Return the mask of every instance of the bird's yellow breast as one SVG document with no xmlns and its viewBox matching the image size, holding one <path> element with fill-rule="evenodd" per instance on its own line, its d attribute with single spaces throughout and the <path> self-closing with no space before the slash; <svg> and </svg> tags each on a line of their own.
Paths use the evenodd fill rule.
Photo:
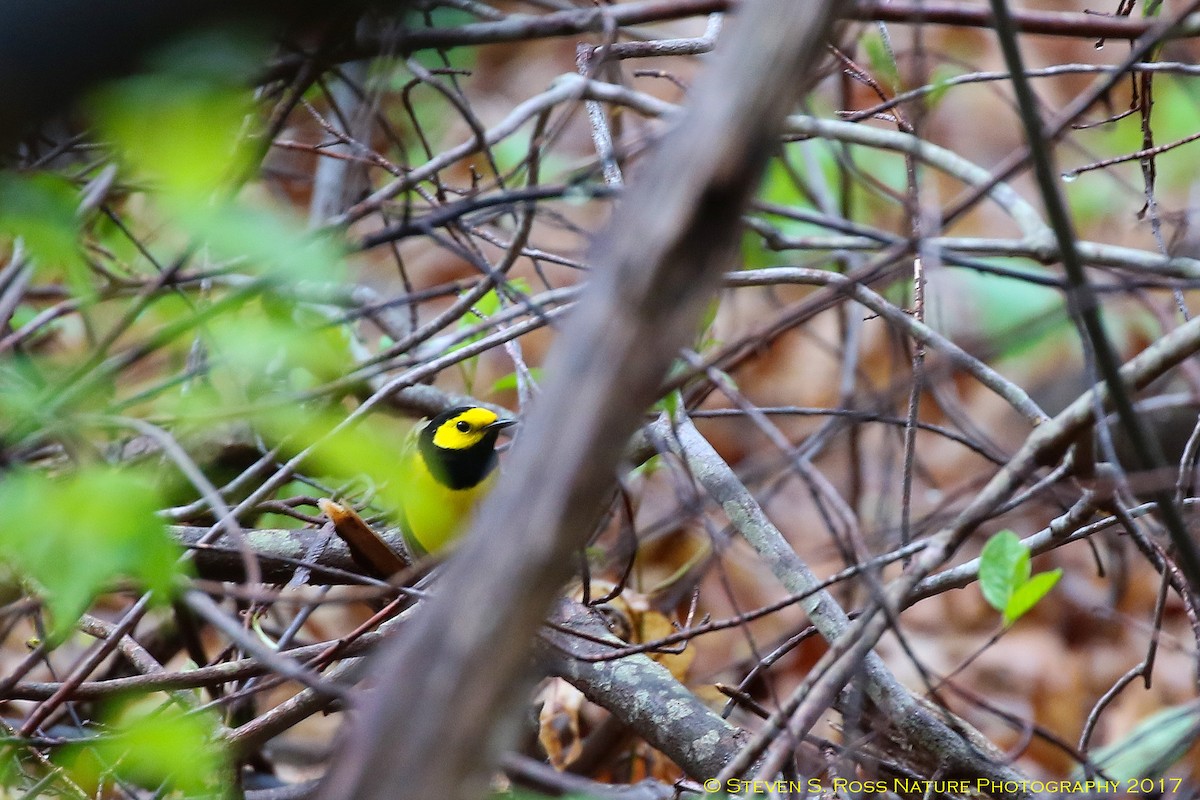
<svg viewBox="0 0 1200 800">
<path fill-rule="evenodd" d="M 418 556 L 439 551 L 459 534 L 468 522 L 477 503 L 488 492 L 496 477 L 495 470 L 475 486 L 463 489 L 451 489 L 435 479 L 415 450 L 408 458 L 402 505 L 403 527 L 406 540 Z"/>
</svg>

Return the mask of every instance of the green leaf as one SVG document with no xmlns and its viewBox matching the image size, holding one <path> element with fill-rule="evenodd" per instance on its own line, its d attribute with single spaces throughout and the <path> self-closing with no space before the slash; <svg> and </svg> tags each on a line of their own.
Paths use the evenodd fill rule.
<svg viewBox="0 0 1200 800">
<path fill-rule="evenodd" d="M 1062 569 L 1056 569 L 1035 575 L 1015 588 L 1003 610 L 1005 624 L 1010 625 L 1030 610 L 1047 594 L 1052 590 L 1062 577 Z"/>
<path fill-rule="evenodd" d="M 316 445 L 306 463 L 311 470 L 336 482 L 367 477 L 374 483 L 383 502 L 398 508 L 404 496 L 406 458 L 402 458 L 408 433 L 406 425 L 374 417 L 360 420 L 352 426 L 333 432 L 345 418 L 335 410 L 322 411 L 303 407 L 277 408 L 259 415 L 254 419 L 259 429 L 270 443 L 297 449 L 311 445 Z"/>
<path fill-rule="evenodd" d="M 30 359 L 18 358 L 7 364 L 0 363 L 0 431 L 0 438 L 15 438 L 52 422 L 45 414 L 44 404 L 40 398 L 45 385 L 45 378 Z"/>
<path fill-rule="evenodd" d="M 696 348 L 697 352 L 703 353 L 716 343 L 716 339 L 712 336 L 712 329 L 721 306 L 720 298 L 714 298 L 708 305 L 702 318 L 699 328 L 699 332 Z"/>
<path fill-rule="evenodd" d="M 662 465 L 662 459 L 659 454 L 655 454 L 641 464 L 632 468 L 629 473 L 631 477 L 649 477 L 659 470 Z"/>
<path fill-rule="evenodd" d="M 231 201 L 230 196 L 254 164 L 253 130 L 246 129 L 255 105 L 248 78 L 261 56 L 262 43 L 227 32 L 218 36 L 200 34 L 179 42 L 159 54 L 155 71 L 107 84 L 90 102 L 99 130 L 111 141 L 128 170 L 155 188 L 155 197 L 173 221 L 216 259 L 247 259 L 254 265 L 285 273 L 289 281 L 310 277 L 336 281 L 329 269 L 340 266 L 342 252 L 324 236 L 307 233 L 303 224 L 284 214 Z"/>
<path fill-rule="evenodd" d="M 932 89 L 927 96 L 926 104 L 929 109 L 936 107 L 950 87 L 950 81 L 959 74 L 959 70 L 947 64 L 940 64 L 933 69 L 931 76 Z"/>
<path fill-rule="evenodd" d="M 151 476 L 99 466 L 57 479 L 29 471 L 10 471 L 0 483 L 0 551 L 5 561 L 39 587 L 53 618 L 51 639 L 57 641 L 66 635 L 97 594 L 109 588 L 117 577 L 130 576 L 151 591 L 160 603 L 170 598 L 180 571 L 178 546 L 168 537 L 162 521 L 154 513 L 162 506 Z"/>
<path fill-rule="evenodd" d="M 674 419 L 679 412 L 679 408 L 683 403 L 683 393 L 677 389 L 659 401 L 662 406 L 662 410 L 666 411 L 668 419 Z"/>
<path fill-rule="evenodd" d="M 980 555 L 979 578 L 981 590 L 988 603 L 998 611 L 1004 611 L 1018 586 L 1025 582 L 1029 575 L 1029 552 L 1016 534 L 1009 530 L 1004 530 L 992 536 L 985 545 Z"/>
<path fill-rule="evenodd" d="M 1062 335 L 1071 325 L 1061 293 L 1054 289 L 1031 280 L 966 270 L 944 270 L 931 284 L 927 321 L 933 327 L 950 337 L 981 336 L 998 358 L 1012 358 L 1028 353 L 1043 344 L 1060 352 Z M 1038 279 L 1052 275 L 1047 268 L 1018 259 L 986 259 L 983 261 Z"/>
<path fill-rule="evenodd" d="M 494 288 L 483 295 L 459 321 L 459 328 L 469 328 L 497 313 L 501 310 L 503 304 L 499 292 Z M 507 281 L 504 288 L 506 295 L 529 295 L 529 283 L 524 278 L 514 278 Z M 474 337 L 472 341 L 480 337 Z"/>
<path fill-rule="evenodd" d="M 504 304 L 499 293 L 494 287 L 476 301 L 470 309 L 459 318 L 458 327 L 460 331 L 475 327 L 500 311 Z M 474 381 L 480 356 L 476 355 L 459 362 L 458 367 L 468 394 L 474 394 Z M 488 332 L 481 328 L 449 346 L 448 352 L 454 352 L 469 346 L 483 339 Z M 528 295 L 528 283 L 523 279 L 515 278 L 507 281 L 503 290 L 507 294 Z"/>
<path fill-rule="evenodd" d="M 54 268 L 64 268 L 74 290 L 91 295 L 80 247 L 80 223 L 76 216 L 79 199 L 77 190 L 67 180 L 48 174 L 21 175 L 3 174 L 0 178 L 0 237 L 22 239 L 27 253 L 41 272 Z"/>
<path fill-rule="evenodd" d="M 883 85 L 897 92 L 901 84 L 900 74 L 895 60 L 881 37 L 877 34 L 871 34 L 866 36 L 861 40 L 868 58 L 868 62 L 875 78 Z"/>
<path fill-rule="evenodd" d="M 174 75 L 150 74 L 127 79 L 107 86 L 96 100 L 102 132 L 117 144 L 128 164 L 167 191 L 188 195 L 207 195 L 236 177 L 249 164 L 248 153 L 239 146 L 238 137 L 242 123 L 251 107 L 249 90 L 224 86 L 211 81 Z"/>
<path fill-rule="evenodd" d="M 348 330 L 315 307 L 285 298 L 266 295 L 240 309 L 220 315 L 207 324 L 206 332 L 211 351 L 210 359 L 218 370 L 230 369 L 253 398 L 269 390 L 303 390 L 318 382 L 332 381 L 344 375 L 358 359 L 352 351 L 353 340 Z"/>
<path fill-rule="evenodd" d="M 769 162 L 763 174 L 757 198 L 768 203 L 786 207 L 812 208 L 812 205 L 799 189 L 794 177 L 780 156 Z M 741 256 L 744 267 L 748 269 L 758 269 L 776 264 L 779 259 L 779 254 L 768 248 L 759 234 L 748 229 L 742 238 Z M 819 226 L 793 219 L 773 216 L 767 217 L 770 224 L 785 236 L 820 235 L 827 232 Z M 821 166 L 832 174 L 835 163 L 823 147 L 819 152 L 822 159 Z"/>
<path fill-rule="evenodd" d="M 90 99 L 101 132 L 116 145 L 125 163 L 170 194 L 195 201 L 210 199 L 211 193 L 236 181 L 252 163 L 252 154 L 243 135 L 248 113 L 253 109 L 253 96 L 247 78 L 262 45 L 226 31 L 224 35 L 200 34 L 176 42 L 158 54 L 151 71 L 107 84 Z"/>
<path fill-rule="evenodd" d="M 1091 752 L 1091 760 L 1108 778 L 1122 784 L 1139 778 L 1159 776 L 1182 758 L 1200 734 L 1200 709 L 1194 701 L 1186 704 L 1165 709 L 1144 720 L 1123 739 Z M 1082 770 L 1076 772 L 1082 779 Z"/>
<path fill-rule="evenodd" d="M 112 732 L 93 743 L 68 747 L 56 760 L 64 765 L 75 781 L 93 792 L 104 783 L 117 778 L 152 790 L 161 786 L 189 797 L 227 797 L 229 793 L 224 781 L 229 769 L 227 756 L 215 736 L 216 724 L 212 715 L 207 713 L 185 713 L 173 706 L 150 714 L 136 705 L 127 713 L 119 714 L 110 721 Z"/>
<path fill-rule="evenodd" d="M 1054 587 L 1062 576 L 1062 569 L 1057 569 L 1031 577 L 1030 552 L 1013 531 L 1005 530 L 993 535 L 985 545 L 980 555 L 979 578 L 981 590 L 987 602 L 1003 614 L 1005 626 L 1010 625 L 1026 613 Z"/>
<path fill-rule="evenodd" d="M 490 393 L 494 394 L 503 391 L 509 391 L 516 390 L 518 386 L 517 375 L 515 371 L 503 376 L 495 381 L 490 388 Z M 530 377 L 537 383 L 541 380 L 543 372 L 541 367 L 530 367 L 529 370 Z"/>
<path fill-rule="evenodd" d="M 335 282 L 342 277 L 343 248 L 328 235 L 308 233 L 299 221 L 287 215 L 267 209 L 251 208 L 235 203 L 214 204 L 185 198 L 171 198 L 170 207 L 175 219 L 206 244 L 216 257 L 228 259 L 247 259 L 262 270 L 269 271 L 290 282 L 306 279 Z"/>
</svg>

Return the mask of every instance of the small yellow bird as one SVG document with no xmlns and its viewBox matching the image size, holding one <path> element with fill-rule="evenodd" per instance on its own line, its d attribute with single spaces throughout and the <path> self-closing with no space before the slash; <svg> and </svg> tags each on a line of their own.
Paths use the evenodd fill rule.
<svg viewBox="0 0 1200 800">
<path fill-rule="evenodd" d="M 461 533 L 474 508 L 495 480 L 498 459 L 495 447 L 500 432 L 517 420 L 504 418 L 485 408 L 473 406 L 451 408 L 437 415 L 421 429 L 410 443 L 404 459 L 401 524 L 405 540 L 414 555 L 421 556 L 441 550 Z"/>
</svg>

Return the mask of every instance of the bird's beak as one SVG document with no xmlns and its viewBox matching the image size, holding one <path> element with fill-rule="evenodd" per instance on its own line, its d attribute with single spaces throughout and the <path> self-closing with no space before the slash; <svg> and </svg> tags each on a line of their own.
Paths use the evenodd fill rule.
<svg viewBox="0 0 1200 800">
<path fill-rule="evenodd" d="M 500 418 L 484 427 L 485 430 L 499 429 L 503 429 L 511 426 L 517 424 L 518 420 L 509 418 Z"/>
</svg>

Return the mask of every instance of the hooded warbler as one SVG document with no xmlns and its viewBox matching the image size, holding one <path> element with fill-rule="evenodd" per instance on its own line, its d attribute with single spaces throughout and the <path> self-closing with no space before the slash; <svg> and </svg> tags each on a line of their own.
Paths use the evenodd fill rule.
<svg viewBox="0 0 1200 800">
<path fill-rule="evenodd" d="M 461 533 L 475 506 L 486 493 L 496 478 L 497 455 L 495 447 L 500 431 L 517 421 L 501 417 L 484 407 L 464 406 L 450 409 L 439 414 L 419 430 L 407 449 L 403 479 L 401 524 L 405 540 L 414 555 L 421 556 L 441 550 Z"/>
</svg>

